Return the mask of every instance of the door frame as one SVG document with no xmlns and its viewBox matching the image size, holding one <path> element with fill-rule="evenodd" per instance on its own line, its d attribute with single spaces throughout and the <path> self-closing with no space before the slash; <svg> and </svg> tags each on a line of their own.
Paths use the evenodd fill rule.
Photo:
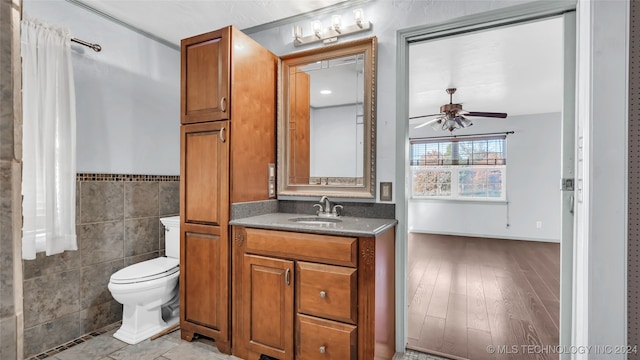
<svg viewBox="0 0 640 360">
<path fill-rule="evenodd" d="M 408 229 L 408 205 L 409 191 L 406 184 L 410 183 L 406 164 L 409 153 L 408 122 L 403 120 L 409 118 L 409 43 L 461 34 L 476 31 L 572 13 L 565 17 L 564 33 L 565 39 L 572 37 L 575 45 L 576 0 L 551 2 L 542 1 L 513 6 L 483 13 L 461 17 L 440 23 L 425 25 L 399 30 L 396 37 L 396 167 L 395 171 L 397 187 L 396 202 L 396 217 L 399 221 L 396 230 L 396 261 L 397 265 L 396 274 L 396 352 L 404 352 L 407 341 L 407 273 L 408 253 L 407 249 Z M 571 209 L 570 201 L 563 201 L 562 210 L 562 237 L 571 234 L 571 241 L 561 241 L 561 278 L 559 339 L 561 346 L 572 344 L 573 277 L 573 266 L 574 220 L 568 221 L 566 215 Z M 564 66 L 565 71 L 564 84 L 563 127 L 567 130 L 575 121 L 575 114 L 571 111 L 571 121 L 565 121 L 565 111 L 575 108 L 575 72 L 568 74 L 566 70 L 576 67 L 576 53 L 575 46 L 571 47 L 574 51 L 567 51 L 565 45 Z M 564 169 L 575 169 L 575 166 L 567 162 L 567 158 L 573 158 L 573 154 L 568 154 L 566 150 L 574 150 L 575 145 L 565 144 L 565 138 L 575 138 L 575 129 L 573 136 L 563 135 L 562 176 L 572 172 Z M 573 33 L 567 33 L 572 25 Z M 562 354 L 564 358 L 570 354 Z"/>
</svg>

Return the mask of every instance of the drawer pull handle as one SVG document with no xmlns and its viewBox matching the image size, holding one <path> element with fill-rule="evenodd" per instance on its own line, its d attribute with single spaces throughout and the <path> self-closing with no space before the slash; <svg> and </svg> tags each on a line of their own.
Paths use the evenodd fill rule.
<svg viewBox="0 0 640 360">
<path fill-rule="evenodd" d="M 320 297 L 322 298 L 326 298 L 326 292 L 324 291 L 320 291 Z"/>
<path fill-rule="evenodd" d="M 286 285 L 290 285 L 290 270 L 291 269 L 287 268 L 285 274 L 285 279 Z"/>
<path fill-rule="evenodd" d="M 323 354 L 326 352 L 326 348 L 325 346 L 321 346 L 319 349 L 319 352 Z"/>
</svg>

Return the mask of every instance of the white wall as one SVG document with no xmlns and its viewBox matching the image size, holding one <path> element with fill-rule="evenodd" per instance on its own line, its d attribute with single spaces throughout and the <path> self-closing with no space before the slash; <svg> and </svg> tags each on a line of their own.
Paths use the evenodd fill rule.
<svg viewBox="0 0 640 360">
<path fill-rule="evenodd" d="M 70 28 L 72 36 L 86 41 L 100 44 L 103 49 L 99 54 L 86 47 L 72 44 L 73 64 L 76 88 L 77 106 L 77 172 L 82 173 L 103 173 L 169 175 L 179 175 L 179 91 L 180 61 L 179 52 L 66 1 L 58 0 L 23 0 L 24 15 L 36 18 L 49 23 Z"/>
<path fill-rule="evenodd" d="M 310 139 L 310 177 L 361 177 L 363 173 L 363 140 L 362 136 L 363 126 L 356 124 L 356 105 L 346 105 L 311 109 L 310 131 L 312 135 Z"/>
<path fill-rule="evenodd" d="M 560 128 L 561 121 L 561 113 L 552 113 L 521 116 L 511 116 L 506 119 L 476 119 L 472 128 L 456 130 L 456 135 L 515 131 L 507 137 L 507 189 L 508 205 L 503 202 L 453 201 L 410 199 L 409 204 L 408 221 L 409 231 L 513 239 L 538 240 L 556 242 L 560 242 L 560 131 L 549 131 Z M 427 126 L 419 129 L 411 129 L 409 137 L 443 136 Z M 536 221 L 542 222 L 542 228 L 537 228 Z"/>
<path fill-rule="evenodd" d="M 626 344 L 636 346 L 639 339 L 627 339 L 627 294 L 626 290 L 627 258 L 627 177 L 628 97 L 629 1 L 579 1 L 578 24 L 587 26 L 578 30 L 579 47 L 578 56 L 580 65 L 584 66 L 578 74 L 578 109 L 577 118 L 579 131 L 584 137 L 582 142 L 586 149 L 583 155 L 585 166 L 579 168 L 577 177 L 585 179 L 582 195 L 578 195 L 578 207 L 588 206 L 584 219 L 579 219 L 578 228 L 585 236 L 578 237 L 577 241 L 580 245 L 581 264 L 587 268 L 578 267 L 580 290 L 588 295 L 587 299 L 580 299 L 587 311 L 588 326 L 578 330 L 586 333 L 587 343 L 595 345 Z M 591 355 L 588 359 L 627 359 L 626 354 Z M 589 11 L 580 12 L 588 6 Z"/>
</svg>

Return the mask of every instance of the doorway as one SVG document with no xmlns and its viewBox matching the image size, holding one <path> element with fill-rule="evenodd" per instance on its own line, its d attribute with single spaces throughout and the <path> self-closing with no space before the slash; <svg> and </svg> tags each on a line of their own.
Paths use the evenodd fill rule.
<svg viewBox="0 0 640 360">
<path fill-rule="evenodd" d="M 435 104 L 462 103 L 467 111 L 502 111 L 510 113 L 507 119 L 473 119 L 473 127 L 442 133 L 433 133 L 429 125 L 420 127 L 431 131 L 433 135 L 412 134 L 412 128 L 423 124 L 426 118 L 406 124 L 401 153 L 404 157 L 406 186 L 405 203 L 401 209 L 408 219 L 402 235 L 407 237 L 408 250 L 405 286 L 407 325 L 406 344 L 423 351 L 418 339 L 431 336 L 446 327 L 446 323 L 460 322 L 461 313 L 447 314 L 447 310 L 456 310 L 456 303 L 466 311 L 464 342 L 470 346 L 455 355 L 444 346 L 432 352 L 467 358 L 484 358 L 488 344 L 509 345 L 536 345 L 555 346 L 569 343 L 571 333 L 570 322 L 571 286 L 572 192 L 570 187 L 559 190 L 560 178 L 571 184 L 573 168 L 574 128 L 573 104 L 575 55 L 565 51 L 575 42 L 575 16 L 571 9 L 547 10 L 543 13 L 515 19 L 502 14 L 501 21 L 471 22 L 468 18 L 460 21 L 464 26 L 436 26 L 434 31 L 413 29 L 406 36 L 406 56 L 397 55 L 406 65 L 405 79 L 409 79 L 406 96 L 411 99 L 417 87 L 412 85 L 411 46 L 458 40 L 480 33 L 485 34 L 500 27 L 513 31 L 519 27 L 542 25 L 546 29 L 555 20 L 560 45 L 556 48 L 560 61 L 555 77 L 560 78 L 559 89 L 546 104 L 552 107 L 535 110 L 505 109 L 491 105 L 490 97 L 500 92 L 494 85 L 507 80 L 494 77 L 493 84 L 485 79 L 467 82 L 450 69 L 441 69 L 438 75 L 445 78 L 443 88 L 458 87 L 459 99 L 450 99 L 443 89 L 439 89 L 443 96 L 422 88 L 424 97 Z M 489 199 L 447 199 L 443 196 L 425 199 L 412 193 L 415 174 L 407 160 L 412 150 L 408 138 L 431 138 L 432 143 L 438 137 L 474 135 L 482 136 L 512 131 L 513 135 L 505 136 L 510 147 L 520 147 L 506 163 L 511 165 L 503 179 L 508 192 L 504 199 L 493 202 Z M 479 317 L 481 326 L 469 327 L 478 317 L 466 310 L 478 304 L 466 297 L 473 287 L 461 286 L 462 282 L 473 285 L 484 276 L 495 279 L 493 288 L 488 284 L 482 293 L 498 290 L 493 296 L 500 298 L 512 312 L 526 306 L 524 328 L 533 330 L 538 335 L 508 333 L 514 343 L 507 340 L 492 341 L 491 310 L 487 310 L 487 299 L 482 300 L 484 315 Z M 449 288 L 446 301 L 436 299 L 436 306 L 440 301 L 441 317 L 435 316 L 436 310 L 419 322 L 411 302 L 427 310 L 438 286 Z M 518 155 L 518 151 L 535 148 L 544 142 L 540 157 L 551 161 L 542 175 L 531 161 Z M 460 64 L 466 55 L 478 59 L 482 57 L 474 47 L 475 55 L 459 50 L 456 57 L 436 46 L 426 52 L 439 54 L 444 64 Z M 483 260 L 519 266 L 517 272 L 495 274 L 510 267 L 488 267 L 482 273 Z M 540 179 L 523 178 L 515 163 L 525 162 Z M 492 66 L 507 68 L 512 65 L 478 62 L 473 70 L 488 72 Z M 406 119 L 423 113 L 416 111 L 411 101 L 406 101 Z M 412 261 L 412 255 L 427 251 L 428 261 Z M 508 258 L 491 257 L 479 249 L 489 249 Z M 533 97 L 527 91 L 543 84 L 528 82 L 524 97 Z M 471 94 L 474 86 L 479 87 L 480 99 L 476 101 Z M 528 181 L 528 191 L 518 190 L 518 184 Z M 432 279 L 432 285 L 418 282 L 416 278 Z M 521 282 L 525 287 L 509 286 L 508 281 Z M 430 330 L 416 336 L 415 328 Z M 451 281 L 445 285 L 438 281 L 438 276 Z M 443 335 L 435 343 L 447 345 Z M 544 266 L 528 261 L 537 257 Z M 494 51 L 500 51 L 499 40 L 494 43 Z M 530 312 L 536 312 L 545 316 L 533 318 Z M 553 144 L 548 142 L 551 132 L 555 137 Z M 479 43 L 475 38 L 470 44 L 476 47 Z M 538 202 L 544 195 L 553 198 Z M 433 79 L 433 83 L 443 83 L 443 79 Z M 525 336 L 521 342 L 514 338 L 520 335 Z M 510 104 L 503 99 L 496 104 Z M 462 185 L 454 183 L 454 191 Z M 517 297 L 525 302 L 515 303 Z M 506 318 L 514 318 L 510 312 Z"/>
</svg>

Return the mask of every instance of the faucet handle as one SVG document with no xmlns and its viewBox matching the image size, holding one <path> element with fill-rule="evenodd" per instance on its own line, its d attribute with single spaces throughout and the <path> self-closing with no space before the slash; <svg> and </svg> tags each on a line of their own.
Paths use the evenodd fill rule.
<svg viewBox="0 0 640 360">
<path fill-rule="evenodd" d="M 343 209 L 343 205 L 338 205 L 340 204 L 333 206 L 332 214 L 336 216 L 340 216 L 339 215 L 337 210 L 339 209 L 341 210 Z"/>
<path fill-rule="evenodd" d="M 322 205 L 318 203 L 313 205 L 314 209 L 316 206 L 318 209 L 316 213 L 317 214 L 321 213 L 322 211 L 323 213 L 323 205 Z"/>
</svg>

